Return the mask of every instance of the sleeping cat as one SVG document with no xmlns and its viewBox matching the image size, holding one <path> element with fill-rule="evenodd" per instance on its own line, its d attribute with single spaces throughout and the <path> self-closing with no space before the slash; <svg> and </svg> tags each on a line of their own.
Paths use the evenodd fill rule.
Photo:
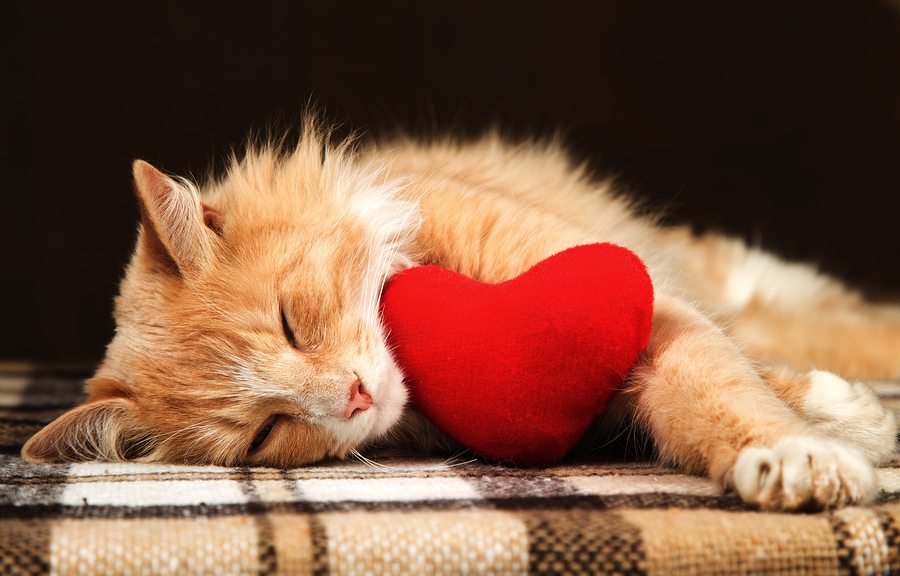
<svg viewBox="0 0 900 576">
<path fill-rule="evenodd" d="M 786 263 L 732 239 L 714 235 L 695 237 L 685 229 L 661 227 L 616 193 L 609 182 L 593 180 L 554 143 L 507 143 L 495 135 L 472 142 L 396 140 L 359 146 L 347 142 L 331 144 L 328 134 L 307 121 L 298 145 L 290 151 L 264 145 L 232 159 L 226 174 L 199 189 L 186 180 L 169 177 L 143 161 L 133 163 L 134 179 L 142 216 L 137 245 L 115 304 L 116 333 L 95 376 L 87 382 L 88 400 L 55 420 L 27 442 L 22 453 L 29 461 L 120 460 L 294 466 L 349 454 L 382 437 L 400 422 L 406 399 L 403 377 L 388 349 L 379 315 L 379 296 L 387 277 L 410 266 L 434 262 L 485 282 L 502 282 L 568 246 L 609 241 L 635 250 L 648 265 L 657 293 L 650 343 L 602 420 L 605 427 L 639 426 L 652 437 L 660 457 L 684 470 L 705 475 L 760 507 L 789 509 L 870 502 L 879 492 L 873 466 L 893 455 L 897 422 L 867 387 L 810 366 L 819 366 L 852 378 L 900 378 L 900 307 L 876 306 L 809 267 Z M 436 433 L 419 427 L 410 433 L 424 443 Z M 409 411 L 400 426 L 424 426 Z"/>
</svg>

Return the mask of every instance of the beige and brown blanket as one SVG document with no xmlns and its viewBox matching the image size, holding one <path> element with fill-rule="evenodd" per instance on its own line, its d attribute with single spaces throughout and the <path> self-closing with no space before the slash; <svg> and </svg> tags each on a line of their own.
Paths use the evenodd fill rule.
<svg viewBox="0 0 900 576">
<path fill-rule="evenodd" d="M 80 372 L 6 365 L 0 375 L 0 574 L 308 574 L 515 574 L 522 573 L 749 574 L 882 574 L 900 571 L 900 456 L 879 471 L 884 493 L 874 506 L 804 514 L 762 513 L 745 506 L 734 496 L 720 495 L 708 481 L 647 462 L 580 461 L 544 470 L 509 469 L 471 460 L 448 466 L 444 461 L 397 455 L 379 457 L 375 466 L 349 461 L 293 469 L 237 468 L 95 463 L 36 465 L 23 463 L 17 452 L 29 435 L 80 398 Z M 881 384 L 878 393 L 900 411 L 900 384 Z"/>
</svg>

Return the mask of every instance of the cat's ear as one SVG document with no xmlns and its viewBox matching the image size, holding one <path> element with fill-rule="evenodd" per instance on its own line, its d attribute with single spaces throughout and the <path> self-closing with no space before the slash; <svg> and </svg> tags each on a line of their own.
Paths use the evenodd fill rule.
<svg viewBox="0 0 900 576">
<path fill-rule="evenodd" d="M 70 410 L 43 428 L 25 443 L 22 449 L 22 456 L 27 460 L 34 462 L 86 461 L 91 460 L 118 461 L 133 459 L 139 452 L 147 448 L 146 436 L 142 436 L 136 428 L 133 403 L 125 397 L 108 397 L 93 401 L 89 401 Z"/>
<path fill-rule="evenodd" d="M 157 265 L 183 275 L 192 275 L 202 270 L 212 256 L 217 232 L 221 230 L 221 219 L 215 211 L 206 210 L 206 215 L 199 195 L 193 187 L 167 176 L 148 163 L 137 159 L 133 165 L 134 182 L 140 205 L 142 225 L 139 249 Z"/>
<path fill-rule="evenodd" d="M 30 461 L 43 462 L 99 460 L 114 461 L 132 459 L 150 447 L 149 436 L 141 431 L 136 418 L 135 404 L 128 398 L 126 388 L 116 379 L 94 377 L 86 383 L 90 394 L 88 401 L 68 411 L 46 426 L 27 441 L 22 450 L 23 457 Z"/>
</svg>

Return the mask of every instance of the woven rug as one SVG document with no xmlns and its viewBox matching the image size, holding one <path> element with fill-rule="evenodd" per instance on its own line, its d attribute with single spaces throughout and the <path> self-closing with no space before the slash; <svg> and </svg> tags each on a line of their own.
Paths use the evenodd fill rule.
<svg viewBox="0 0 900 576">
<path fill-rule="evenodd" d="M 375 467 L 348 460 L 295 469 L 241 468 L 96 463 L 27 465 L 17 456 L 22 443 L 44 424 L 80 399 L 80 371 L 4 365 L 0 370 L 0 574 L 279 574 L 507 574 L 530 573 L 740 574 L 869 574 L 900 573 L 900 456 L 878 471 L 884 492 L 876 505 L 805 514 L 763 513 L 747 508 L 736 497 L 720 495 L 708 481 L 647 462 L 576 461 L 545 470 L 518 470 L 472 461 L 455 464 L 395 454 L 378 457 Z M 900 384 L 881 384 L 876 389 L 895 410 L 900 410 Z"/>
</svg>

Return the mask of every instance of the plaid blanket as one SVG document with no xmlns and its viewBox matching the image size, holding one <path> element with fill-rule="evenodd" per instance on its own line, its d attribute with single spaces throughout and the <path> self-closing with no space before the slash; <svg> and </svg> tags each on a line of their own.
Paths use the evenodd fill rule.
<svg viewBox="0 0 900 576">
<path fill-rule="evenodd" d="M 647 462 L 576 461 L 545 470 L 519 470 L 470 461 L 451 463 L 396 454 L 379 457 L 375 465 L 346 461 L 293 469 L 239 468 L 95 463 L 41 465 L 25 464 L 17 454 L 23 442 L 41 426 L 80 399 L 80 371 L 2 365 L 0 377 L 0 574 L 72 573 L 255 574 L 293 573 L 396 574 L 633 573 L 662 574 L 789 573 L 839 574 L 900 573 L 900 457 L 878 471 L 884 491 L 877 505 L 806 514 L 761 513 L 744 506 L 736 497 L 720 495 L 708 481 Z M 900 409 L 900 385 L 884 384 L 876 388 L 895 409 Z"/>
</svg>

